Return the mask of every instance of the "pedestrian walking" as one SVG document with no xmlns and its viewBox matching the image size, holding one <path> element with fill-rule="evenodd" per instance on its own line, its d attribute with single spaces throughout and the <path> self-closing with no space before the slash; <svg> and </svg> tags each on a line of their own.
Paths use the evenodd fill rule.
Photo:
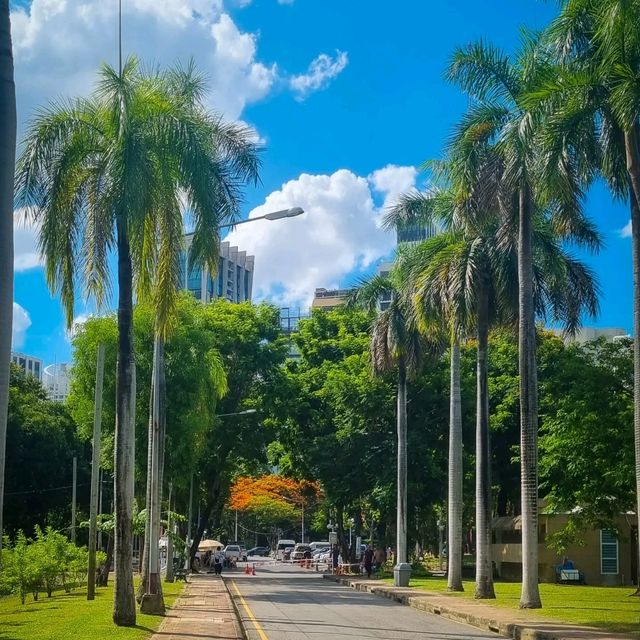
<svg viewBox="0 0 640 640">
<path fill-rule="evenodd" d="M 370 543 L 364 553 L 363 564 L 368 578 L 371 578 L 374 553 Z"/>
</svg>

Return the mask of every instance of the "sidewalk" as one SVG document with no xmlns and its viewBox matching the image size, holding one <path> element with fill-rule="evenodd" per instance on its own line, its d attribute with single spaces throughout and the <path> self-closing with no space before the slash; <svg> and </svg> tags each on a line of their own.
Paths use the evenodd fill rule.
<svg viewBox="0 0 640 640">
<path fill-rule="evenodd" d="M 203 640 L 242 640 L 243 636 L 229 595 L 222 579 L 209 574 L 191 574 L 185 591 L 168 612 L 159 630 L 152 636 L 150 640 L 192 640 L 196 638 Z"/>
<path fill-rule="evenodd" d="M 382 596 L 423 611 L 440 615 L 449 619 L 465 623 L 515 639 L 526 640 L 637 640 L 638 636 L 614 633 L 590 627 L 571 625 L 533 615 L 523 611 L 504 609 L 485 604 L 481 601 L 462 599 L 437 593 L 408 588 L 394 587 L 376 580 L 366 580 L 328 575 L 324 575 L 325 579 L 331 580 L 359 590 Z"/>
</svg>

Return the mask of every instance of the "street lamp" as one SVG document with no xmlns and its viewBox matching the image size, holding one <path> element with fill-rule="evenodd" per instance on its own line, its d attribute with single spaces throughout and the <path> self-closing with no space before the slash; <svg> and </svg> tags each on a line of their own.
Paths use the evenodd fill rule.
<svg viewBox="0 0 640 640">
<path fill-rule="evenodd" d="M 224 417 L 237 416 L 248 415 L 257 413 L 257 409 L 249 409 L 238 412 L 236 412 L 221 414 L 216 414 L 215 417 Z"/>
<path fill-rule="evenodd" d="M 297 217 L 305 212 L 300 206 L 269 213 L 261 216 L 224 224 L 218 226 L 218 229 L 238 226 L 237 225 L 249 223 L 265 219 L 271 221 L 287 218 Z"/>
</svg>

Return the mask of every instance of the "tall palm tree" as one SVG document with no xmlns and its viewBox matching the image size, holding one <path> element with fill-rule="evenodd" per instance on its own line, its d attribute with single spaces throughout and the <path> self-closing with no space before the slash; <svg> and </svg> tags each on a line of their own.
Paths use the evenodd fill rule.
<svg viewBox="0 0 640 640">
<path fill-rule="evenodd" d="M 634 336 L 640 336 L 640 187 L 640 95 L 637 84 L 637 76 L 640 71 L 640 6 L 639 2 L 571 0 L 563 3 L 563 10 L 545 34 L 545 43 L 556 55 L 558 64 L 553 74 L 530 93 L 529 101 L 532 108 L 538 107 L 545 116 L 545 132 L 541 137 L 545 157 L 552 160 L 561 153 L 559 141 L 567 141 L 574 153 L 587 153 L 608 184 L 614 197 L 628 201 L 630 209 L 632 248 L 634 314 Z M 634 341 L 634 424 L 638 523 L 640 527 L 640 340 Z M 640 595 L 640 586 L 635 594 Z"/>
<path fill-rule="evenodd" d="M 412 320 L 407 301 L 400 294 L 399 276 L 395 274 L 388 277 L 379 275 L 361 283 L 359 287 L 353 290 L 348 299 L 348 305 L 363 308 L 373 313 L 377 313 L 371 329 L 371 344 L 370 349 L 372 368 L 375 375 L 385 375 L 393 372 L 397 373 L 397 491 L 396 566 L 394 570 L 394 583 L 398 586 L 408 586 L 403 583 L 404 577 L 410 575 L 407 552 L 407 381 L 419 372 L 425 351 L 425 341 Z M 386 309 L 379 311 L 380 300 L 391 293 L 391 301 Z"/>
<path fill-rule="evenodd" d="M 9 375 L 11 348 L 13 308 L 13 214 L 14 175 L 16 144 L 16 106 L 9 5 L 8 0 L 0 0 L 0 243 L 0 340 L 0 553 L 2 549 L 4 480 L 9 389 Z"/>
<path fill-rule="evenodd" d="M 150 299 L 156 311 L 152 384 L 149 421 L 146 529 L 150 532 L 145 538 L 145 549 L 150 561 L 144 563 L 138 596 L 148 593 L 158 597 L 151 599 L 150 610 L 162 612 L 164 608 L 157 553 L 159 533 L 164 456 L 164 436 L 166 425 L 165 395 L 163 391 L 165 376 L 165 340 L 169 338 L 175 325 L 176 300 L 180 286 L 180 254 L 183 249 L 183 214 L 180 199 L 180 177 L 177 168 L 168 156 L 162 176 L 166 182 L 163 187 L 164 201 L 159 206 L 158 216 L 144 229 L 143 246 L 136 272 L 141 276 L 137 279 L 139 299 Z M 217 126 L 212 132 L 213 154 L 210 161 L 216 163 L 217 176 L 215 208 L 206 220 L 205 234 L 217 253 L 219 242 L 219 225 L 234 221 L 239 211 L 242 186 L 248 181 L 256 181 L 258 177 L 257 149 L 248 130 L 233 124 L 224 124 L 220 118 L 216 118 Z M 206 89 L 205 78 L 196 72 L 191 62 L 186 68 L 174 68 L 158 79 L 166 84 L 166 92 L 189 113 L 192 119 L 211 118 L 202 102 Z M 211 379 L 218 398 L 224 393 L 225 385 L 219 385 L 220 373 L 217 360 L 212 362 Z M 194 262 L 194 257 L 190 255 L 188 269 Z M 211 273 L 216 275 L 217 261 Z"/>
<path fill-rule="evenodd" d="M 475 190 L 462 196 L 449 192 L 408 195 L 386 218 L 385 223 L 436 224 L 446 231 L 401 256 L 405 276 L 404 285 L 413 298 L 419 322 L 426 309 L 429 317 L 433 315 L 433 307 L 445 310 L 444 314 L 454 319 L 458 334 L 474 330 L 477 343 L 476 477 L 476 598 L 494 598 L 491 553 L 491 528 L 492 508 L 490 475 L 491 457 L 489 421 L 488 366 L 488 337 L 490 326 L 495 323 L 513 325 L 517 317 L 517 261 L 514 229 L 510 234 L 494 209 L 484 210 L 482 193 L 476 191 L 484 186 L 480 180 Z M 594 314 L 597 309 L 597 289 L 589 270 L 571 258 L 553 237 L 544 218 L 534 219 L 533 247 L 537 268 L 534 278 L 534 302 L 540 311 L 548 308 L 572 330 L 578 325 L 582 311 Z M 592 230 L 588 225 L 584 231 L 589 241 L 593 243 Z"/>
<path fill-rule="evenodd" d="M 220 195 L 228 166 L 220 163 L 220 156 L 235 149 L 235 137 L 223 135 L 230 127 L 173 95 L 166 74 L 141 71 L 135 58 L 129 58 L 120 73 L 106 65 L 102 67 L 97 88 L 90 98 L 52 106 L 40 112 L 29 128 L 17 169 L 17 199 L 40 225 L 40 247 L 45 260 L 46 278 L 51 289 L 60 292 L 68 325 L 72 323 L 77 283 L 101 305 L 107 300 L 110 289 L 108 254 L 117 252 L 118 308 L 118 349 L 115 452 L 115 549 L 116 567 L 113 618 L 116 625 L 134 625 L 136 618 L 132 564 L 132 523 L 135 404 L 135 368 L 132 335 L 134 268 L 145 267 L 136 272 L 136 280 L 143 283 L 151 271 L 158 244 L 148 240 L 156 229 L 166 226 L 172 242 L 180 240 L 174 207 L 168 208 L 168 174 L 175 176 L 174 201 L 179 188 L 193 220 L 194 238 L 191 251 L 192 261 L 216 267 L 218 255 L 216 243 L 211 241 L 210 228 L 220 209 Z M 233 167 L 241 175 L 253 176 L 256 165 L 255 154 L 239 155 Z M 173 280 L 175 263 L 159 260 L 155 268 L 157 280 Z"/>
<path fill-rule="evenodd" d="M 518 318 L 520 415 L 521 435 L 520 439 L 523 578 L 520 608 L 540 608 L 541 602 L 538 585 L 538 403 L 534 290 L 535 277 L 532 242 L 534 217 L 552 189 L 544 189 L 544 177 L 552 176 L 554 183 L 564 186 L 547 212 L 553 211 L 557 226 L 568 229 L 584 220 L 581 207 L 583 172 L 585 164 L 579 156 L 559 155 L 555 165 L 542 169 L 536 143 L 536 119 L 524 102 L 524 97 L 548 75 L 549 64 L 535 39 L 529 37 L 514 60 L 490 45 L 480 42 L 455 51 L 446 76 L 470 95 L 472 102 L 453 137 L 451 147 L 456 176 L 463 187 L 470 188 L 477 179 L 479 163 L 495 178 L 482 188 L 491 191 L 494 187 L 500 192 L 497 201 L 506 220 L 517 219 L 518 257 Z M 479 141 L 493 142 L 489 147 L 478 146 Z"/>
</svg>

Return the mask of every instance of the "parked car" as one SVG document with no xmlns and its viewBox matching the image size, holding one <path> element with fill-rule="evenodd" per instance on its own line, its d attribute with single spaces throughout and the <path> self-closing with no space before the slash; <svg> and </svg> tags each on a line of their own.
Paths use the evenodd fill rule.
<svg viewBox="0 0 640 640">
<path fill-rule="evenodd" d="M 227 563 L 235 562 L 233 563 L 238 562 L 241 558 L 241 550 L 239 545 L 227 545 L 224 550 L 224 555 Z"/>
<path fill-rule="evenodd" d="M 268 556 L 270 553 L 270 547 L 266 546 L 259 546 L 248 550 L 247 553 L 248 556 Z"/>
<path fill-rule="evenodd" d="M 287 539 L 282 539 L 278 541 L 277 546 L 275 552 L 275 556 L 276 560 L 281 560 L 279 561 L 285 560 L 285 549 L 291 549 L 296 545 L 295 540 Z"/>
<path fill-rule="evenodd" d="M 248 554 L 245 546 L 243 545 L 239 545 L 240 549 L 240 560 L 246 562 L 247 560 Z"/>
<path fill-rule="evenodd" d="M 295 546 L 287 546 L 289 547 L 285 547 L 282 553 L 282 557 L 283 561 L 288 561 L 291 559 L 291 555 L 293 551 L 294 547 Z"/>
<path fill-rule="evenodd" d="M 294 561 L 305 559 L 310 559 L 312 556 L 312 551 L 310 545 L 300 543 L 296 544 L 291 555 L 291 559 Z"/>
</svg>

